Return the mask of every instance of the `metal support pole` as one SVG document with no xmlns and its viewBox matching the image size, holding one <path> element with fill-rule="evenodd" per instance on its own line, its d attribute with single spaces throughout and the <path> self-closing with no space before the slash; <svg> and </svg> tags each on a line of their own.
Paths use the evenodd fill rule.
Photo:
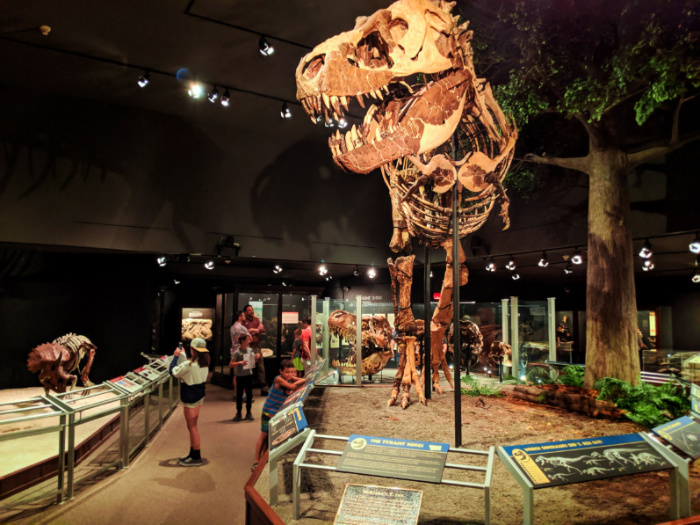
<svg viewBox="0 0 700 525">
<path fill-rule="evenodd" d="M 60 417 L 61 430 L 59 432 L 58 455 L 58 488 L 57 503 L 62 503 L 64 498 L 64 481 L 65 459 L 65 445 L 66 423 L 66 415 L 62 414 Z"/>
<path fill-rule="evenodd" d="M 526 373 L 526 370 L 522 371 L 522 375 L 520 369 L 520 360 L 519 337 L 519 328 L 518 323 L 519 319 L 518 306 L 518 297 L 512 296 L 511 299 L 511 320 L 510 318 L 512 349 L 512 373 L 514 377 L 518 378 Z"/>
<path fill-rule="evenodd" d="M 322 308 L 324 316 L 325 321 L 323 325 L 323 352 L 320 358 L 325 359 L 325 361 L 322 372 L 325 372 L 328 368 L 330 360 L 330 332 L 328 326 L 328 322 L 330 311 L 330 298 L 325 298 L 323 301 Z"/>
<path fill-rule="evenodd" d="M 454 374 L 455 440 L 455 447 L 461 447 L 462 441 L 460 368 L 461 364 L 461 346 L 460 335 L 461 335 L 459 311 L 460 300 L 459 287 L 459 246 L 460 241 L 459 234 L 458 209 L 459 202 L 461 195 L 461 186 L 458 181 L 453 188 L 452 197 L 452 245 L 453 253 L 452 257 L 453 273 L 453 291 L 452 295 L 453 313 Z M 452 140 L 452 153 L 453 159 L 456 159 L 456 137 L 453 133 Z"/>
<path fill-rule="evenodd" d="M 75 455 L 75 412 L 68 413 L 68 428 L 67 461 L 67 492 L 66 496 L 68 500 L 73 499 L 74 479 Z"/>
<path fill-rule="evenodd" d="M 159 426 L 162 425 L 163 419 L 162 407 L 163 397 L 163 382 L 160 382 L 158 386 L 158 410 L 159 422 Z"/>
<path fill-rule="evenodd" d="M 505 344 L 510 344 L 509 329 L 508 319 L 509 303 L 508 299 L 502 299 L 501 302 L 501 319 L 502 339 Z M 502 363 L 502 359 L 499 366 L 500 372 L 500 381 L 503 382 L 503 375 L 505 371 Z"/>
<path fill-rule="evenodd" d="M 555 298 L 551 297 L 547 299 L 548 303 L 548 327 L 549 349 L 549 361 L 557 361 L 556 350 L 557 347 L 556 342 L 556 315 Z"/>
<path fill-rule="evenodd" d="M 149 390 L 144 397 L 144 407 L 145 441 L 145 446 L 148 446 L 149 439 L 150 433 L 150 404 L 151 394 Z"/>
<path fill-rule="evenodd" d="M 361 386 L 362 382 L 362 343 L 361 345 L 362 337 L 362 297 L 358 294 L 356 297 L 356 349 L 355 353 L 356 365 L 356 386 Z"/>
<path fill-rule="evenodd" d="M 431 251 L 427 243 L 424 246 L 424 338 L 424 357 L 422 373 L 424 381 L 424 394 L 426 399 L 431 399 L 432 383 L 429 378 L 429 374 L 431 363 L 431 332 L 430 328 L 431 318 L 430 306 L 431 290 L 431 281 L 430 277 L 431 269 Z"/>
<path fill-rule="evenodd" d="M 129 399 L 126 397 L 120 400 L 120 432 L 119 436 L 120 450 L 120 455 L 122 462 L 122 468 L 127 469 L 129 466 L 129 435 L 128 437 L 129 429 L 128 415 L 129 407 Z"/>
<path fill-rule="evenodd" d="M 311 314 L 310 316 L 312 333 L 310 343 L 310 360 L 312 367 L 316 362 L 316 335 L 315 337 L 316 329 L 316 317 L 317 299 L 316 295 L 311 295 Z"/>
</svg>

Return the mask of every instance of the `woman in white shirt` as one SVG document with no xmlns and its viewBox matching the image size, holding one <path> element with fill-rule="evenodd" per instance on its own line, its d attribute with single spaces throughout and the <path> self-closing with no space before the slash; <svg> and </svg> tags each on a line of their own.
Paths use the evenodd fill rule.
<svg viewBox="0 0 700 525">
<path fill-rule="evenodd" d="M 180 347 L 175 350 L 169 369 L 172 376 L 180 379 L 180 398 L 184 406 L 184 413 L 188 430 L 190 435 L 190 451 L 189 455 L 178 460 L 180 466 L 198 466 L 202 465 L 200 445 L 200 438 L 197 426 L 197 422 L 200 408 L 204 401 L 206 383 L 209 372 L 210 356 L 204 339 L 194 338 L 190 345 L 190 359 L 184 360 L 184 350 Z"/>
</svg>

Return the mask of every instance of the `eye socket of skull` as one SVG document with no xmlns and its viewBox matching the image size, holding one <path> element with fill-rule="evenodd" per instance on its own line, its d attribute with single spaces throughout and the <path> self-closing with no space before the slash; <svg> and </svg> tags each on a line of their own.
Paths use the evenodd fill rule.
<svg viewBox="0 0 700 525">
<path fill-rule="evenodd" d="M 311 80 L 317 76 L 323 68 L 325 61 L 325 54 L 315 57 L 311 60 L 304 66 L 302 74 L 306 79 Z"/>
<path fill-rule="evenodd" d="M 379 31 L 373 31 L 365 36 L 358 42 L 356 50 L 356 55 L 363 65 L 372 68 L 393 67 L 393 62 L 389 56 L 390 48 L 389 44 L 384 40 Z"/>
</svg>

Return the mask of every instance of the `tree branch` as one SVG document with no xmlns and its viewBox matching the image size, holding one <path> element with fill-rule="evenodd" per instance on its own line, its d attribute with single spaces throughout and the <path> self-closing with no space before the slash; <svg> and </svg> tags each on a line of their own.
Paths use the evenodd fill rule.
<svg viewBox="0 0 700 525">
<path fill-rule="evenodd" d="M 538 164 L 551 165 L 583 172 L 587 174 L 589 166 L 589 161 L 588 157 L 576 157 L 566 158 L 554 157 L 546 155 L 538 156 L 534 154 L 527 154 L 522 160 Z"/>
<path fill-rule="evenodd" d="M 700 132 L 688 136 L 681 140 L 676 141 L 663 146 L 658 146 L 650 147 L 634 153 L 627 154 L 627 159 L 626 168 L 630 169 L 661 156 L 666 155 L 674 151 L 691 142 L 700 140 Z"/>
</svg>

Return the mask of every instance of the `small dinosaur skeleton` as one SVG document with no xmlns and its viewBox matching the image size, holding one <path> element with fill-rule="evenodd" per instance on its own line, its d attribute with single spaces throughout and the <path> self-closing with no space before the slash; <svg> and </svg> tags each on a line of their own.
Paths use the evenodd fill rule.
<svg viewBox="0 0 700 525">
<path fill-rule="evenodd" d="M 392 333 L 392 327 L 384 316 L 376 315 L 362 315 L 362 338 L 361 343 L 362 375 L 372 375 L 382 370 L 388 361 L 394 354 L 391 341 Z M 341 373 L 351 375 L 355 373 L 356 353 L 356 315 L 343 310 L 336 310 L 329 315 L 328 324 L 330 332 L 346 339 L 353 349 L 347 361 L 341 363 L 337 361 L 332 364 L 339 369 Z"/>
<path fill-rule="evenodd" d="M 71 373 L 77 371 L 84 386 L 91 386 L 95 384 L 90 381 L 88 376 L 94 360 L 95 352 L 97 347 L 85 336 L 70 333 L 56 339 L 51 343 L 46 343 L 38 346 L 29 353 L 27 367 L 30 372 L 40 372 L 39 379 L 43 386 L 47 395 L 50 390 L 58 393 L 62 393 L 75 387 L 79 377 Z M 81 361 L 88 357 L 82 372 L 80 368 Z"/>
</svg>

